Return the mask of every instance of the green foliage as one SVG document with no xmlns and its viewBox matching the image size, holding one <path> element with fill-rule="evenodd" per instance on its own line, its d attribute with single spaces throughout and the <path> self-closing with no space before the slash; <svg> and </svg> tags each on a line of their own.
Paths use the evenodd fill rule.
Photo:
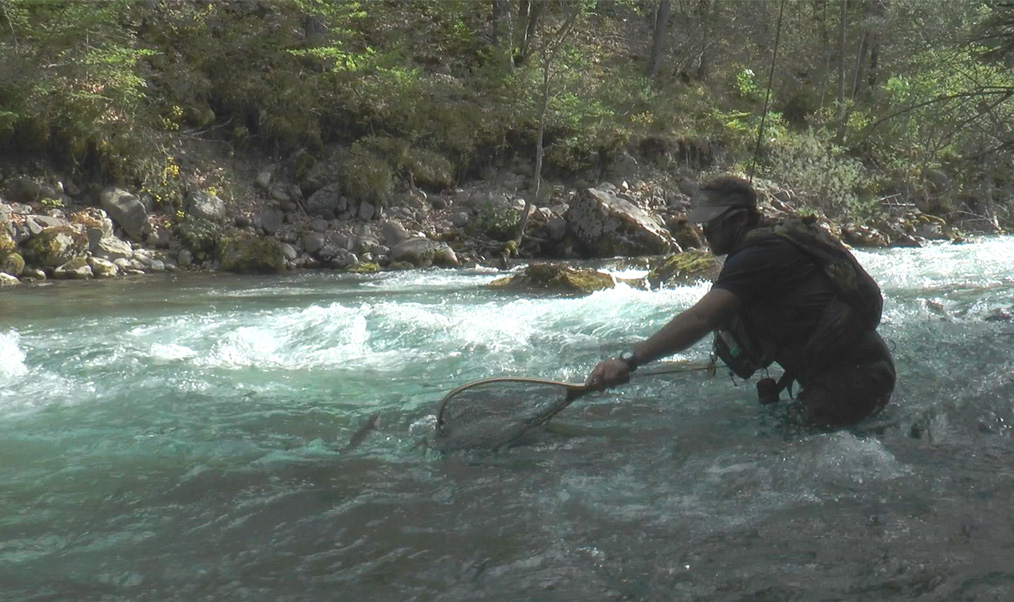
<svg viewBox="0 0 1014 602">
<path fill-rule="evenodd" d="M 521 214 L 512 208 L 487 201 L 480 205 L 477 216 L 469 224 L 469 229 L 475 234 L 482 235 L 494 240 L 503 242 L 513 240 L 517 235 L 521 220 Z"/>
<path fill-rule="evenodd" d="M 63 3 L 4 0 L 3 12 L 7 20 L 0 36 L 0 49 L 6 59 L 0 69 L 0 81 L 6 82 L 0 95 L 0 146 L 14 145 L 25 151 L 45 152 L 67 165 L 86 164 L 99 175 L 114 179 L 136 175 L 139 160 L 158 152 L 158 129 L 151 126 L 145 103 L 146 83 L 140 68 L 140 61 L 153 54 L 152 50 L 139 47 L 136 33 L 121 25 L 131 20 L 134 4 L 126 0 L 97 3 Z"/>
<path fill-rule="evenodd" d="M 868 217 L 876 208 L 871 199 L 860 196 L 864 179 L 864 169 L 859 161 L 848 156 L 843 148 L 831 143 L 826 135 L 809 132 L 780 140 L 770 147 L 768 154 L 768 175 L 770 179 L 794 191 L 808 205 L 827 214 L 844 215 L 850 217 Z"/>
<path fill-rule="evenodd" d="M 392 197 L 394 186 L 394 179 L 391 167 L 385 160 L 369 149 L 370 142 L 356 142 L 350 150 L 340 161 L 338 167 L 339 178 L 345 194 L 356 201 L 367 202 L 379 207 L 386 206 Z"/>
<path fill-rule="evenodd" d="M 183 245 L 191 250 L 196 258 L 202 260 L 211 257 L 218 247 L 223 235 L 223 231 L 221 227 L 207 219 L 187 217 L 176 224 L 175 228 L 177 236 Z"/>
</svg>

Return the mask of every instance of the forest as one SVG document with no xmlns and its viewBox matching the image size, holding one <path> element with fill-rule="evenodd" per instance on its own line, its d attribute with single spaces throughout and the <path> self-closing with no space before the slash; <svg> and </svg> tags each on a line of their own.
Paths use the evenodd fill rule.
<svg viewBox="0 0 1014 602">
<path fill-rule="evenodd" d="M 623 156 L 677 177 L 732 170 L 780 183 L 809 211 L 862 222 L 893 206 L 910 206 L 981 231 L 1001 232 L 1011 224 L 1014 187 L 1011 166 L 1014 147 L 1014 4 L 999 1 L 947 0 L 122 0 L 92 1 L 0 0 L 0 176 L 53 173 L 74 182 L 83 196 L 113 182 L 138 189 L 173 216 L 184 195 L 195 187 L 224 187 L 184 151 L 196 141 L 229 156 L 260 156 L 277 163 L 307 189 L 323 166 L 334 172 L 347 196 L 383 206 L 407 187 L 439 191 L 505 168 L 526 172 L 536 199 L 543 179 L 596 182 L 605 167 Z"/>
</svg>

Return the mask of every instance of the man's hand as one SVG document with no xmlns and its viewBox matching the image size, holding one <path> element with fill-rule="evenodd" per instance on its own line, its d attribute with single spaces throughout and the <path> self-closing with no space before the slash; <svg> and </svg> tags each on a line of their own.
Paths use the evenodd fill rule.
<svg viewBox="0 0 1014 602">
<path fill-rule="evenodd" d="M 586 381 L 586 386 L 598 390 L 602 390 L 629 382 L 630 378 L 630 373 L 627 363 L 621 360 L 615 358 L 602 361 L 595 367 L 589 375 Z"/>
</svg>

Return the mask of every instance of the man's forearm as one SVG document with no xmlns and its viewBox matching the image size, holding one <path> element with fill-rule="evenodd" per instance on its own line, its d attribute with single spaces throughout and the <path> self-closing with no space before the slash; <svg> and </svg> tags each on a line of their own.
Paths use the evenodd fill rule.
<svg viewBox="0 0 1014 602">
<path fill-rule="evenodd" d="M 712 289 L 698 303 L 676 316 L 649 338 L 632 346 L 641 364 L 650 362 L 686 349 L 698 341 L 711 331 L 721 328 L 740 308 L 740 301 L 735 295 L 725 289 Z"/>
</svg>

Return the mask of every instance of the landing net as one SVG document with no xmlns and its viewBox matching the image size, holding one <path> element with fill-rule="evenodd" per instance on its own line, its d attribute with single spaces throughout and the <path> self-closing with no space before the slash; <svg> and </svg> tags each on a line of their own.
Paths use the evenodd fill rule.
<svg viewBox="0 0 1014 602">
<path fill-rule="evenodd" d="M 436 447 L 446 450 L 472 448 L 496 449 L 514 440 L 532 428 L 544 423 L 578 397 L 590 390 L 582 386 L 544 380 L 519 378 L 495 378 L 468 384 L 451 391 L 441 402 L 437 418 Z"/>
</svg>

